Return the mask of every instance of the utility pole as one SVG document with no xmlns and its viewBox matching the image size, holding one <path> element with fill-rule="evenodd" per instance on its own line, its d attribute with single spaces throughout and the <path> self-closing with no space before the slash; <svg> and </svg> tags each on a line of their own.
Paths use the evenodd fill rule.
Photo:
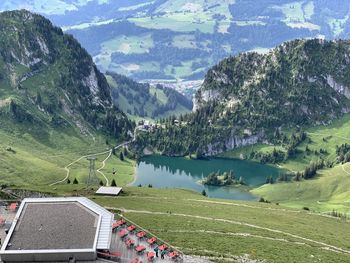
<svg viewBox="0 0 350 263">
<path fill-rule="evenodd" d="M 95 170 L 95 162 L 97 158 L 94 156 L 88 156 L 87 159 L 90 163 L 89 168 L 89 174 L 88 178 L 87 183 L 88 186 L 93 183 L 94 180 L 97 179 L 96 173 Z"/>
</svg>

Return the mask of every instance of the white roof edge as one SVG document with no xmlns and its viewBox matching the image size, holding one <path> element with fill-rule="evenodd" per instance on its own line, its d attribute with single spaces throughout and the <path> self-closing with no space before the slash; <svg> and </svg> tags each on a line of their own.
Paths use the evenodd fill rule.
<svg viewBox="0 0 350 263">
<path fill-rule="evenodd" d="M 50 197 L 46 198 L 24 198 L 21 203 L 21 204 L 25 203 L 36 202 L 40 202 L 44 203 L 49 202 L 79 202 L 84 205 L 86 206 L 98 214 L 101 214 L 101 212 L 112 215 L 114 218 L 114 214 L 110 212 L 106 209 L 88 198 L 84 197 Z M 99 206 L 100 210 L 101 211 L 97 211 L 93 206 Z"/>
<path fill-rule="evenodd" d="M 100 221 L 99 223 L 98 234 L 96 242 L 96 249 L 109 249 L 110 247 L 112 235 L 112 226 L 114 218 L 114 214 L 110 212 L 103 207 L 99 205 L 93 201 L 87 198 L 83 197 L 81 197 L 80 202 L 84 205 L 86 206 L 93 211 L 94 211 L 100 215 Z"/>
</svg>

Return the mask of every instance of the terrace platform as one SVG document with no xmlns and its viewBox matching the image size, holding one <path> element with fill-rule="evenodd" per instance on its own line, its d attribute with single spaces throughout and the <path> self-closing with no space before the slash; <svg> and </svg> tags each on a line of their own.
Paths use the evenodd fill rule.
<svg viewBox="0 0 350 263">
<path fill-rule="evenodd" d="M 138 259 L 143 262 L 148 262 L 146 254 L 150 251 L 154 252 L 154 246 L 152 246 L 147 243 L 147 239 L 143 238 L 141 239 L 136 236 L 136 233 L 128 234 L 125 238 L 120 238 L 118 235 L 119 232 L 127 228 L 124 226 L 113 232 L 112 237 L 111 247 L 110 251 L 118 251 L 122 253 L 122 257 L 121 262 L 124 263 L 130 263 L 134 259 Z M 164 259 L 161 259 L 160 252 L 159 253 L 159 258 L 155 257 L 152 262 L 157 262 L 172 263 L 177 262 L 172 259 L 169 256 L 165 255 Z M 132 248 L 128 248 L 125 242 L 129 238 L 135 240 L 135 244 Z M 142 253 L 137 253 L 134 248 L 141 245 L 147 249 Z M 184 261 L 179 261 L 182 262 Z"/>
</svg>

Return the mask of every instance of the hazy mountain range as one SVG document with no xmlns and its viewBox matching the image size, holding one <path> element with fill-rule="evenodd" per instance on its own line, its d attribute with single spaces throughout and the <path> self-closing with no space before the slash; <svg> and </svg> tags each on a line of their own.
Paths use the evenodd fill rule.
<svg viewBox="0 0 350 263">
<path fill-rule="evenodd" d="M 329 39 L 349 37 L 349 26 L 350 3 L 342 0 L 327 1 L 323 0 L 317 1 L 265 0 L 261 1 L 245 0 L 195 0 L 190 2 L 183 0 L 122 0 L 118 1 L 108 0 L 56 0 L 52 1 L 36 0 L 27 0 L 15 1 L 7 0 L 0 3 L 0 10 L 24 8 L 44 15 L 56 24 L 75 36 L 93 57 L 98 67 L 103 71 L 112 71 L 141 80 L 151 79 L 186 80 L 193 80 L 202 79 L 209 68 L 224 58 L 243 51 L 253 50 L 264 52 L 286 40 L 315 37 Z"/>
</svg>

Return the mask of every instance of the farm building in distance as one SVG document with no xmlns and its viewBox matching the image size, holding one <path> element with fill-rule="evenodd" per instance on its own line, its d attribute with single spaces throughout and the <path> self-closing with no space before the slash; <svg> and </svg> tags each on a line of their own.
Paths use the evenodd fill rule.
<svg viewBox="0 0 350 263">
<path fill-rule="evenodd" d="M 108 250 L 111 244 L 112 230 L 114 215 L 105 209 L 86 198 L 80 197 L 71 197 L 69 198 L 42 198 L 24 199 L 15 217 L 0 251 L 1 260 L 13 262 L 20 261 L 67 261 L 71 259 L 89 261 L 94 261 L 97 257 L 97 250 Z"/>
<path fill-rule="evenodd" d="M 101 186 L 96 192 L 97 195 L 102 195 L 117 196 L 122 192 L 122 188 L 120 187 L 113 187 Z"/>
</svg>

